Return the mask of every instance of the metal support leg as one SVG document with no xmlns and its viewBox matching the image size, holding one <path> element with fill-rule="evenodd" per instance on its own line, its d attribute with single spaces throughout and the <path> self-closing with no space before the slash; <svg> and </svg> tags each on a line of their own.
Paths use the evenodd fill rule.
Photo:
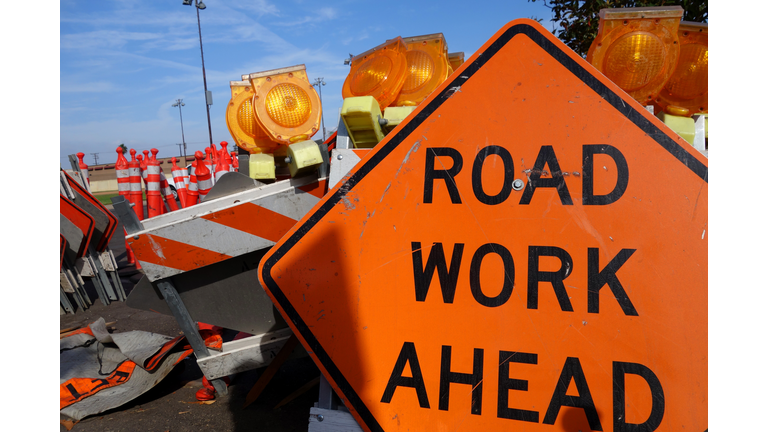
<svg viewBox="0 0 768 432">
<path fill-rule="evenodd" d="M 193 349 L 195 356 L 199 359 L 210 356 L 208 349 L 198 331 L 198 327 L 191 317 L 179 294 L 170 280 L 163 280 L 156 283 L 176 320 Z M 211 383 L 220 395 L 227 395 L 227 387 L 222 379 L 212 379 Z"/>
<path fill-rule="evenodd" d="M 109 274 L 113 281 L 114 286 L 120 301 L 126 301 L 126 296 L 125 291 L 118 273 L 118 266 L 113 253 L 108 247 L 106 251 L 109 256 L 109 259 L 112 265 L 113 271 L 106 272 Z"/>
<path fill-rule="evenodd" d="M 96 253 L 92 246 L 89 246 L 88 256 L 94 268 L 94 278 L 99 280 L 105 293 L 108 297 L 110 301 L 117 301 L 118 297 L 114 290 L 106 273 L 103 267 L 98 253 Z"/>
<path fill-rule="evenodd" d="M 100 279 L 96 273 L 95 273 L 91 280 L 97 292 L 99 298 L 103 305 L 107 306 L 111 303 L 101 283 Z"/>
<path fill-rule="evenodd" d="M 68 298 L 66 294 L 60 286 L 60 302 L 63 307 L 67 313 L 70 313 L 75 314 L 74 309 Z"/>
<path fill-rule="evenodd" d="M 67 274 L 70 280 L 74 281 L 74 285 L 75 291 L 77 291 L 82 299 L 84 300 L 86 307 L 91 306 L 92 302 L 89 297 L 86 291 L 84 286 L 81 282 L 80 278 L 75 268 L 65 255 L 63 266 L 63 270 L 68 273 Z"/>
<path fill-rule="evenodd" d="M 125 301 L 126 299 L 125 293 L 119 276 L 116 271 L 111 272 L 107 272 L 110 276 L 118 296 L 118 301 Z"/>
<path fill-rule="evenodd" d="M 318 408 L 325 409 L 329 409 L 333 410 L 337 409 L 337 403 L 335 399 L 335 394 L 330 384 L 322 374 L 320 378 L 320 383 L 318 403 Z"/>
</svg>

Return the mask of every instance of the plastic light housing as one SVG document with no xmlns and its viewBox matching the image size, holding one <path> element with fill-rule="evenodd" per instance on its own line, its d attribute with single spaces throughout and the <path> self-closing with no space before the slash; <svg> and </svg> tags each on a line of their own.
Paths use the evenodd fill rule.
<svg viewBox="0 0 768 432">
<path fill-rule="evenodd" d="M 658 7 L 601 9 L 599 13 L 600 20 L 597 36 L 588 50 L 587 61 L 594 66 L 636 100 L 645 105 L 652 103 L 672 74 L 677 63 L 680 51 L 678 39 L 678 28 L 684 11 L 680 6 Z"/>
<path fill-rule="evenodd" d="M 230 86 L 232 95 L 226 111 L 226 121 L 228 129 L 237 146 L 253 154 L 264 153 L 262 152 L 271 153 L 279 144 L 271 140 L 269 136 L 256 119 L 252 102 L 254 94 L 250 81 L 230 81 Z"/>
<path fill-rule="evenodd" d="M 660 110 L 671 114 L 688 116 L 698 113 L 708 112 L 708 25 L 704 23 L 687 22 L 682 21 L 678 31 L 680 50 L 677 66 L 656 100 L 656 104 Z"/>
<path fill-rule="evenodd" d="M 465 57 L 464 52 L 456 52 L 452 53 L 448 53 L 447 59 L 453 71 L 457 70 L 465 61 Z"/>
<path fill-rule="evenodd" d="M 370 96 L 374 97 L 382 109 L 392 103 L 397 97 L 405 83 L 407 72 L 406 47 L 402 38 L 398 37 L 352 58 L 350 71 L 342 87 L 342 95 L 345 99 L 349 97 Z"/>
<path fill-rule="evenodd" d="M 276 143 L 289 144 L 307 139 L 315 134 L 319 129 L 322 110 L 319 98 L 315 90 L 310 83 L 306 73 L 305 64 L 290 67 L 255 73 L 248 75 L 253 94 L 252 105 L 256 120 L 270 139 Z"/>
<path fill-rule="evenodd" d="M 442 33 L 403 38 L 406 45 L 407 75 L 403 86 L 392 106 L 416 106 L 425 99 L 446 79 L 452 71 L 447 59 L 447 46 Z"/>
</svg>

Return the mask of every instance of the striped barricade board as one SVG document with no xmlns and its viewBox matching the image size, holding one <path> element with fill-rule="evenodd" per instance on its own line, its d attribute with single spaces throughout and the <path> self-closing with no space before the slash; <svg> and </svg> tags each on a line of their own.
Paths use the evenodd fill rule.
<svg viewBox="0 0 768 432">
<path fill-rule="evenodd" d="M 327 190 L 327 178 L 307 177 L 285 180 L 203 202 L 194 206 L 144 220 L 144 230 L 126 236 L 127 240 L 148 279 L 152 282 L 215 263 L 247 253 L 271 247 L 300 219 L 317 203 Z"/>
</svg>

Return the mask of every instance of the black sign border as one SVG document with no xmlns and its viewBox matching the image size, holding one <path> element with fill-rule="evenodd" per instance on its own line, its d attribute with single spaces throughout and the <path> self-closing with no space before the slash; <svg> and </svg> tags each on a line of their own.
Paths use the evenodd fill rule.
<svg viewBox="0 0 768 432">
<path fill-rule="evenodd" d="M 323 203 L 321 207 L 263 263 L 262 278 L 269 290 L 298 330 L 349 402 L 371 431 L 383 431 L 383 429 L 312 333 L 310 329 L 290 303 L 271 276 L 271 270 L 290 249 L 296 244 L 369 173 L 426 120 L 454 93 L 456 88 L 465 84 L 489 60 L 517 35 L 521 34 L 527 36 L 595 92 L 704 181 L 708 183 L 708 167 L 693 156 L 673 138 L 659 128 L 635 108 L 634 104 L 627 101 L 603 83 L 564 51 L 535 28 L 528 24 L 521 23 L 512 26 L 500 35 L 485 51 L 480 53 L 475 60 L 454 77 L 449 85 L 444 86 L 442 91 L 424 107 L 395 135 L 381 146 L 369 160 L 348 178 L 344 187 L 339 189 Z"/>
</svg>

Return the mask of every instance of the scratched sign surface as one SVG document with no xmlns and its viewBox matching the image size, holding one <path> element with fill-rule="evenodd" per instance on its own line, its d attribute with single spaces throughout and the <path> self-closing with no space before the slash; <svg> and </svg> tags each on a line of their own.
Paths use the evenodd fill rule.
<svg viewBox="0 0 768 432">
<path fill-rule="evenodd" d="M 360 424 L 368 430 L 679 430 L 702 431 L 708 429 L 707 334 L 707 160 L 534 21 L 520 19 L 505 26 L 351 172 L 345 182 L 328 193 L 264 258 L 259 274 L 264 287 Z"/>
</svg>

